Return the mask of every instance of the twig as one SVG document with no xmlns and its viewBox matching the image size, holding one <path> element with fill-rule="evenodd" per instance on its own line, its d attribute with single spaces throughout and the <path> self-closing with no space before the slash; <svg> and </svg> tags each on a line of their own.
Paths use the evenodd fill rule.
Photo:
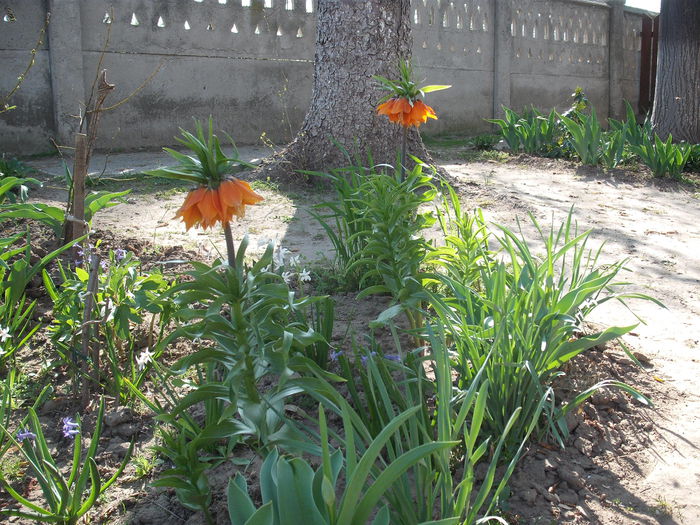
<svg viewBox="0 0 700 525">
<path fill-rule="evenodd" d="M 13 108 L 8 105 L 9 100 L 20 87 L 24 81 L 31 68 L 34 66 L 37 52 L 39 48 L 43 45 L 43 41 L 50 21 L 50 12 L 47 12 L 45 22 L 39 34 L 39 37 L 35 46 L 31 51 L 31 58 L 27 66 L 22 74 L 18 76 L 18 80 L 15 86 L 6 96 L 4 96 L 0 102 L 0 114 Z"/>
<path fill-rule="evenodd" d="M 88 129 L 87 133 L 88 139 L 87 146 L 88 144 L 87 159 L 88 163 L 89 163 L 96 138 L 101 109 L 107 96 L 114 90 L 115 85 L 107 82 L 106 77 L 106 70 L 103 69 L 99 75 L 97 94 L 97 100 L 93 109 L 86 109 L 86 115 L 88 115 Z"/>
<path fill-rule="evenodd" d="M 128 101 L 138 93 L 151 81 L 164 65 L 164 61 L 162 59 L 159 64 L 154 70 L 137 88 L 124 98 L 118 102 L 111 106 L 104 108 L 92 110 L 102 112 L 109 111 L 115 109 Z"/>
</svg>

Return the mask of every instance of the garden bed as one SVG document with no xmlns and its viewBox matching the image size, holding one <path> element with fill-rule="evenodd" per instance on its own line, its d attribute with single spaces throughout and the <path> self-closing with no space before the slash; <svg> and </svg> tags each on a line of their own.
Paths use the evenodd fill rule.
<svg viewBox="0 0 700 525">
<path fill-rule="evenodd" d="M 691 523 L 700 518 L 700 506 L 695 492 L 700 456 L 696 447 L 700 426 L 697 408 L 700 403 L 691 386 L 700 366 L 693 354 L 700 338 L 698 327 L 700 269 L 692 255 L 700 252 L 697 224 L 700 217 L 697 194 L 679 183 L 657 185 L 643 172 L 583 170 L 563 161 L 524 158 L 477 162 L 445 161 L 443 166 L 454 178 L 465 207 L 481 206 L 487 219 L 514 228 L 519 218 L 527 236 L 533 233 L 526 216 L 529 211 L 544 225 L 562 220 L 572 205 L 581 229 L 592 228 L 595 242 L 606 241 L 605 263 L 627 258 L 631 273 L 625 278 L 666 305 L 666 311 L 647 301 L 632 302 L 633 311 L 648 321 L 623 338 L 644 366 L 640 369 L 615 344 L 596 348 L 576 358 L 556 385 L 558 397 L 583 390 L 600 379 L 612 378 L 629 383 L 655 402 L 654 411 L 611 389 L 599 392 L 569 419 L 570 438 L 564 451 L 543 440 L 530 444 L 511 481 L 511 497 L 504 508 L 506 518 L 515 523 Z M 234 239 L 248 232 L 252 245 L 275 238 L 305 262 L 314 278 L 303 292 L 331 293 L 336 305 L 336 346 L 347 348 L 352 335 L 359 340 L 388 303 L 374 298 L 358 300 L 354 292 L 337 293 L 328 261 L 333 248 L 305 208 L 326 198 L 321 188 L 286 190 L 260 183 L 254 187 L 267 199 L 262 206 L 249 208 L 247 218 L 234 224 Z M 172 491 L 148 486 L 164 465 L 150 450 L 158 424 L 144 405 L 118 409 L 112 401 L 108 403 L 98 462 L 104 478 L 116 468 L 134 436 L 137 444 L 136 458 L 90 514 L 89 523 L 155 524 L 160 523 L 201 523 L 201 516 L 183 509 Z M 126 203 L 97 215 L 94 225 L 103 250 L 120 248 L 132 251 L 148 267 L 169 261 L 165 272 L 179 273 L 188 259 L 208 261 L 224 248 L 217 234 L 185 233 L 181 224 L 170 219 L 184 197 L 176 187 L 149 193 L 134 192 Z M 246 473 L 254 500 L 258 498 L 256 483 L 261 460 L 253 453 L 242 448 L 236 464 L 215 468 L 209 477 L 214 496 L 212 511 L 222 524 L 226 513 L 225 487 L 234 470 Z M 59 368 L 42 377 L 34 373 L 52 355 L 46 338 L 39 337 L 21 356 L 28 401 L 35 386 L 52 380 L 65 394 L 67 386 Z M 59 456 L 72 445 L 60 435 L 60 419 L 75 414 L 78 409 L 64 394 L 45 404 L 38 413 Z M 634 322 L 623 308 L 604 305 L 591 320 L 608 325 Z M 188 343 L 181 342 L 161 357 L 167 365 L 191 351 Z M 39 488 L 21 476 L 15 486 L 31 499 Z M 59 203 L 62 196 L 43 189 L 38 198 Z M 92 428 L 96 405 L 94 401 L 84 417 L 86 428 Z M 47 303 L 34 317 L 49 322 L 52 314 Z M 35 250 L 47 250 L 39 239 L 35 240 Z M 158 390 L 147 381 L 146 392 Z"/>
</svg>

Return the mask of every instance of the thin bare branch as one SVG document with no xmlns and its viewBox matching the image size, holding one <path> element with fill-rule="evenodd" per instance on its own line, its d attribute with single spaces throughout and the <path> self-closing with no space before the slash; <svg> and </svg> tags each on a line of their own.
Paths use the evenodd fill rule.
<svg viewBox="0 0 700 525">
<path fill-rule="evenodd" d="M 39 37 L 35 46 L 31 51 L 31 57 L 29 62 L 23 73 L 19 76 L 16 84 L 10 92 L 0 100 L 0 113 L 8 111 L 12 108 L 7 101 L 16 93 L 26 78 L 29 72 L 34 65 L 38 50 L 43 44 L 44 39 L 50 19 L 50 12 L 48 12 L 43 26 L 39 34 Z"/>
</svg>

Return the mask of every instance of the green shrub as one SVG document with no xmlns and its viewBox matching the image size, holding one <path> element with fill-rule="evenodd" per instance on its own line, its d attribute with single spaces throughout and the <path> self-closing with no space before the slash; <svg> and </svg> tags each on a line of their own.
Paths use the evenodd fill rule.
<svg viewBox="0 0 700 525">
<path fill-rule="evenodd" d="M 31 317 L 37 301 L 28 301 L 25 294 L 27 288 L 34 277 L 41 273 L 47 265 L 60 255 L 72 247 L 76 242 L 70 243 L 50 253 L 35 263 L 31 264 L 32 257 L 30 233 L 18 234 L 0 240 L 0 365 L 3 366 L 12 361 L 16 352 L 26 346 L 40 326 L 31 322 Z"/>
<path fill-rule="evenodd" d="M 529 154 L 539 154 L 547 156 L 560 156 L 559 140 L 561 133 L 558 114 L 553 110 L 546 116 L 533 107 L 525 111 L 522 116 L 508 108 L 503 107 L 505 117 L 501 119 L 488 119 L 486 120 L 499 126 L 502 136 L 513 151 L 522 151 Z"/>
<path fill-rule="evenodd" d="M 700 173 L 700 144 L 696 144 L 691 146 L 691 151 L 685 166 L 685 171 L 687 172 Z"/>
<path fill-rule="evenodd" d="M 441 449 L 414 466 L 398 479 L 386 492 L 386 500 L 390 503 L 392 523 L 411 525 L 430 521 L 436 514 L 443 519 L 460 519 L 459 523 L 473 524 L 484 515 L 494 511 L 522 450 L 508 451 L 509 459 L 502 453 L 516 421 L 533 430 L 540 412 L 531 413 L 529 422 L 522 422 L 524 415 L 519 408 L 512 415 L 508 425 L 499 436 L 484 432 L 485 409 L 491 387 L 483 372 L 478 372 L 467 387 L 459 388 L 453 382 L 451 357 L 452 350 L 439 323 L 427 326 L 424 333 L 427 355 L 421 355 L 422 346 L 405 352 L 401 347 L 395 325 L 389 320 L 385 322 L 377 320 L 374 324 L 388 325 L 394 335 L 396 354 L 384 353 L 377 344 L 366 348 L 355 348 L 354 359 L 345 354 L 338 355 L 337 359 L 348 389 L 351 403 L 361 423 L 359 435 L 373 437 L 383 432 L 399 414 L 412 408 L 419 407 L 402 430 L 391 437 L 385 454 L 390 465 L 404 454 L 436 441 L 450 441 L 460 443 L 453 449 Z M 474 474 L 476 468 L 483 463 L 486 467 L 487 476 L 480 486 L 475 483 Z M 345 401 L 335 392 L 326 402 L 337 405 Z M 425 373 L 427 363 L 434 372 L 434 379 L 429 379 Z M 497 479 L 496 468 L 507 460 L 507 465 Z M 307 391 L 322 400 L 320 388 Z M 430 410 L 425 399 L 434 399 L 436 409 Z M 461 475 L 454 480 L 453 471 L 461 467 Z M 455 466 L 455 449 L 459 450 L 460 458 Z M 523 446 L 529 434 L 520 437 Z"/>
<path fill-rule="evenodd" d="M 319 422 L 322 451 L 322 464 L 316 471 L 302 458 L 287 459 L 274 450 L 263 463 L 260 474 L 262 506 L 257 509 L 249 495 L 245 479 L 239 474 L 230 480 L 228 488 L 228 508 L 232 525 L 258 523 L 262 525 L 280 525 L 306 522 L 313 525 L 366 524 L 385 494 L 408 469 L 435 453 L 452 448 L 456 443 L 435 441 L 421 445 L 406 452 L 388 464 L 378 467 L 377 463 L 383 463 L 381 455 L 389 453 L 388 441 L 411 423 L 410 419 L 420 408 L 416 407 L 397 415 L 367 446 L 363 453 L 356 448 L 352 419 L 358 415 L 344 402 L 341 411 L 345 426 L 345 462 L 341 450 L 331 453 L 328 442 L 329 433 L 323 409 L 319 409 Z M 382 506 L 372 521 L 375 525 L 390 525 L 390 514 L 388 506 Z M 337 494 L 337 484 L 341 471 L 345 480 L 342 491 Z"/>
<path fill-rule="evenodd" d="M 88 332 L 90 344 L 103 349 L 101 353 L 108 371 L 90 355 L 83 355 L 82 345 L 84 335 L 85 303 L 83 299 L 88 293 L 89 276 L 92 269 L 89 247 L 78 249 L 79 259 L 69 267 L 59 265 L 59 281 L 58 285 L 44 272 L 44 281 L 47 291 L 53 302 L 54 319 L 48 330 L 51 341 L 59 356 L 54 365 L 67 367 L 75 380 L 85 362 L 91 368 L 98 367 L 97 375 L 101 385 L 112 395 L 124 402 L 131 396 L 124 380 L 139 386 L 146 380 L 150 361 L 159 357 L 159 353 L 152 352 L 163 337 L 171 319 L 173 305 L 159 298 L 172 284 L 158 271 L 148 273 L 141 271 L 141 263 L 133 254 L 122 249 L 111 250 L 106 258 L 99 263 L 97 283 L 93 297 L 93 308 L 89 315 L 90 320 L 102 319 Z M 145 345 L 137 336 L 136 328 L 141 326 L 150 314 L 150 321 Z"/>
<path fill-rule="evenodd" d="M 363 290 L 363 294 L 380 293 L 389 293 L 396 297 L 409 285 L 408 281 L 417 277 L 420 265 L 426 253 L 427 245 L 420 232 L 434 223 L 434 218 L 430 212 L 420 212 L 421 206 L 431 202 L 438 192 L 432 183 L 432 176 L 423 173 L 425 166 L 419 162 L 404 176 L 399 168 L 390 173 L 379 169 L 356 166 L 327 173 L 313 173 L 318 176 L 330 179 L 336 191 L 336 200 L 318 205 L 318 209 L 329 210 L 327 214 L 313 213 L 326 232 L 335 249 L 335 265 L 349 287 Z"/>
<path fill-rule="evenodd" d="M 583 114 L 578 114 L 578 120 L 563 116 L 562 115 L 561 120 L 567 131 L 571 145 L 583 163 L 589 165 L 597 165 L 601 158 L 602 154 L 602 148 L 603 132 L 594 109 L 593 109 L 590 116 Z"/>
<path fill-rule="evenodd" d="M 487 121 L 497 125 L 500 129 L 501 135 L 508 145 L 511 150 L 515 151 L 519 151 L 521 147 L 521 141 L 520 134 L 518 127 L 521 117 L 514 111 L 503 106 L 504 118 L 502 119 L 487 119 Z"/>
<path fill-rule="evenodd" d="M 648 138 L 652 137 L 653 133 L 651 122 L 648 115 L 640 126 L 634 110 L 627 100 L 625 101 L 626 111 L 626 120 L 621 121 L 611 118 L 608 119 L 609 127 L 611 131 L 620 131 L 624 136 L 625 143 L 630 146 L 638 146 L 644 143 Z"/>
<path fill-rule="evenodd" d="M 614 385 L 645 401 L 641 394 L 621 383 L 602 382 L 564 406 L 557 405 L 549 388 L 555 378 L 562 374 L 561 367 L 578 354 L 629 332 L 634 326 L 608 328 L 598 333 L 583 335 L 582 321 L 596 306 L 613 299 L 639 298 L 652 299 L 647 296 L 619 291 L 615 278 L 623 268 L 622 264 L 598 265 L 598 254 L 586 250 L 588 233 L 578 234 L 570 216 L 559 229 L 544 233 L 533 217 L 533 224 L 540 233 L 544 250 L 542 257 L 536 257 L 522 237 L 503 227 L 497 239 L 501 246 L 503 256 L 494 258 L 492 265 L 481 265 L 480 286 L 469 285 L 474 268 L 467 266 L 464 270 L 465 278 L 459 278 L 460 260 L 446 258 L 444 264 L 449 269 L 439 274 L 446 291 L 431 293 L 432 303 L 453 342 L 456 355 L 454 365 L 462 385 L 468 385 L 480 368 L 491 384 L 485 425 L 490 435 L 500 435 L 515 409 L 522 408 L 524 421 L 528 421 L 542 399 L 546 399 L 547 418 L 539 428 L 561 442 L 566 433 L 564 416 L 598 388 Z M 526 430 L 517 423 L 509 439 L 508 450 L 515 450 Z"/>
<path fill-rule="evenodd" d="M 53 231 L 57 238 L 61 238 L 66 218 L 65 209 L 41 203 L 33 203 L 24 202 L 20 203 L 0 205 L 0 221 L 7 219 L 29 219 L 38 221 L 50 227 Z M 96 213 L 104 209 L 118 205 L 131 190 L 126 190 L 121 192 L 111 192 L 101 191 L 89 193 L 85 199 L 85 221 L 89 224 Z"/>
<path fill-rule="evenodd" d="M 645 165 L 650 168 L 655 177 L 663 177 L 667 174 L 675 178 L 680 178 L 680 175 L 690 157 L 692 151 L 692 147 L 686 143 L 674 144 L 672 136 L 670 134 L 665 142 L 660 139 L 656 133 L 652 139 L 648 137 L 642 140 L 641 145 L 630 145 L 631 151 L 636 154 Z"/>
<path fill-rule="evenodd" d="M 607 169 L 614 169 L 625 159 L 625 136 L 623 131 L 618 130 L 605 133 L 602 136 L 602 147 L 600 160 Z"/>
<path fill-rule="evenodd" d="M 500 139 L 500 135 L 492 134 L 481 134 L 471 138 L 467 143 L 478 150 L 488 150 L 492 148 Z"/>
<path fill-rule="evenodd" d="M 8 158 L 3 154 L 0 158 L 0 204 L 7 200 L 11 203 L 20 203 L 25 202 L 28 198 L 29 185 L 42 186 L 41 182 L 29 176 L 34 174 L 35 170 L 24 163 L 14 158 Z"/>
</svg>

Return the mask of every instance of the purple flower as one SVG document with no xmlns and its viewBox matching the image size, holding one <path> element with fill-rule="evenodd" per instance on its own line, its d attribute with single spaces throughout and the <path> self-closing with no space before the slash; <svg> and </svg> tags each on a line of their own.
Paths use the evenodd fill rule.
<svg viewBox="0 0 700 525">
<path fill-rule="evenodd" d="M 374 351 L 373 351 L 367 356 L 361 356 L 361 361 L 364 367 L 365 365 L 366 367 L 367 359 L 370 357 L 372 357 L 376 355 L 377 353 Z"/>
<path fill-rule="evenodd" d="M 25 430 L 20 429 L 16 437 L 17 441 L 21 442 L 27 439 L 31 440 L 33 443 L 36 438 L 36 434 L 32 433 L 29 429 L 23 429 Z"/>
<path fill-rule="evenodd" d="M 401 362 L 401 358 L 399 355 L 395 354 L 385 354 L 383 357 L 388 360 L 396 362 Z"/>
<path fill-rule="evenodd" d="M 337 361 L 340 356 L 343 355 L 343 351 L 341 350 L 337 351 L 332 351 L 329 356 L 331 361 Z"/>
<path fill-rule="evenodd" d="M 109 268 L 109 261 L 106 259 L 105 259 L 100 262 L 100 265 L 103 271 L 107 271 Z"/>
<path fill-rule="evenodd" d="M 116 249 L 114 253 L 116 261 L 120 262 L 125 258 L 127 253 L 126 250 L 122 249 Z"/>
<path fill-rule="evenodd" d="M 63 425 L 62 429 L 64 437 L 69 438 L 74 438 L 80 432 L 79 425 L 75 422 L 69 417 L 67 417 L 62 419 Z"/>
</svg>

